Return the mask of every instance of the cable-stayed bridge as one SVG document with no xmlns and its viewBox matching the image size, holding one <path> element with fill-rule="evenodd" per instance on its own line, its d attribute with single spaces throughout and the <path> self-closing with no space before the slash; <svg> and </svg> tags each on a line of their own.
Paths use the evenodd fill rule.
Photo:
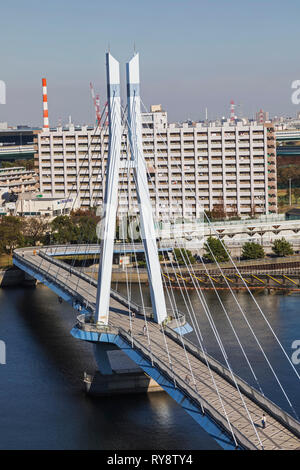
<svg viewBox="0 0 300 470">
<path fill-rule="evenodd" d="M 81 313 L 72 332 L 75 337 L 88 341 L 106 344 L 115 344 L 140 366 L 144 371 L 156 381 L 224 448 L 266 449 L 300 449 L 300 424 L 294 419 L 257 391 L 186 339 L 179 333 L 185 324 L 185 317 L 172 318 L 163 328 L 155 322 L 148 311 L 146 322 L 142 310 L 137 305 L 116 292 L 111 291 L 109 324 L 105 325 L 96 325 L 91 319 L 95 313 L 97 282 L 77 269 L 48 255 L 46 250 L 29 248 L 14 251 L 14 264 L 50 288 Z M 264 412 L 268 423 L 265 430 L 260 428 L 260 421 Z M 131 318 L 130 311 L 135 313 L 134 319 Z M 142 331 L 147 324 L 147 332 Z"/>
<path fill-rule="evenodd" d="M 230 325 L 243 357 L 258 386 L 253 388 L 235 374 L 228 358 L 227 348 L 222 339 L 222 332 L 218 330 L 208 303 L 187 254 L 179 247 L 182 260 L 177 259 L 178 253 L 169 257 L 170 269 L 174 270 L 185 305 L 185 314 L 179 311 L 170 283 L 169 275 L 164 277 L 158 255 L 158 250 L 148 186 L 150 179 L 143 156 L 141 133 L 139 75 L 138 54 L 127 65 L 127 114 L 121 109 L 119 63 L 107 53 L 107 67 L 109 130 L 109 143 L 104 202 L 99 233 L 100 245 L 83 244 L 62 246 L 23 248 L 14 251 L 14 264 L 31 276 L 46 285 L 78 312 L 77 321 L 71 333 L 74 337 L 94 344 L 101 374 L 108 379 L 113 374 L 107 353 L 112 348 L 120 349 L 154 380 L 181 406 L 225 449 L 300 449 L 300 424 L 293 405 L 264 348 L 228 280 L 224 279 L 246 325 L 289 406 L 294 417 L 269 400 L 263 393 L 251 361 L 212 278 L 212 288 L 224 313 L 224 319 Z M 140 281 L 141 305 L 133 298 L 129 279 L 126 280 L 127 293 L 125 297 L 111 287 L 112 265 L 115 246 L 116 220 L 118 208 L 119 172 L 122 167 L 125 174 L 133 174 L 140 217 L 140 243 L 127 244 L 124 232 L 122 254 L 132 253 L 139 274 L 137 254 L 142 251 L 145 255 L 152 308 L 146 308 Z M 203 312 L 219 346 L 224 359 L 224 366 L 208 354 L 203 335 L 181 271 L 182 262 L 190 275 Z M 249 302 L 253 302 L 265 322 L 270 335 L 284 356 L 291 373 L 299 379 L 299 374 L 284 349 L 267 318 L 249 290 Z M 84 256 L 93 254 L 97 273 L 89 276 L 82 270 L 75 267 L 76 256 Z M 122 129 L 126 124 L 128 130 L 129 146 L 128 159 L 121 163 Z M 192 328 L 197 338 L 197 344 L 191 343 L 185 336 Z M 60 256 L 73 256 L 71 265 L 61 261 Z M 239 271 L 228 253 L 233 269 Z M 214 258 L 216 265 L 222 274 L 222 268 Z M 267 423 L 266 427 L 262 425 L 263 414 Z"/>
</svg>

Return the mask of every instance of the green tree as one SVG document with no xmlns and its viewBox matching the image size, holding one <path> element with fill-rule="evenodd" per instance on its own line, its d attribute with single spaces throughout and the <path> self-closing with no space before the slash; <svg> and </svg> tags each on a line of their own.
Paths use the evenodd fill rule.
<svg viewBox="0 0 300 470">
<path fill-rule="evenodd" d="M 223 241 L 223 245 L 219 238 L 217 238 L 210 236 L 204 245 L 204 251 L 205 249 L 204 257 L 209 260 L 213 262 L 214 262 L 214 256 L 216 260 L 218 262 L 225 262 L 229 260 L 229 251 L 225 245 Z"/>
<path fill-rule="evenodd" d="M 289 243 L 283 236 L 282 238 L 274 241 L 272 246 L 272 250 L 276 255 L 277 256 L 285 256 L 292 255 L 294 252 L 291 243 Z"/>
<path fill-rule="evenodd" d="M 12 162 L 9 161 L 5 162 L 3 160 L 1 167 L 2 165 L 2 168 L 22 167 L 26 168 L 26 170 L 34 170 L 34 159 L 24 160 L 26 159 L 19 159 L 21 160 L 16 160 Z"/>
<path fill-rule="evenodd" d="M 60 244 L 69 243 L 73 244 L 80 243 L 97 243 L 97 238 L 96 229 L 99 219 L 95 214 L 95 210 L 78 210 L 70 214 L 70 216 L 58 216 L 51 222 L 52 238 L 52 243 L 62 243 Z"/>
<path fill-rule="evenodd" d="M 95 208 L 91 208 L 87 210 L 78 209 L 77 211 L 73 211 L 70 215 L 72 226 L 73 224 L 73 229 L 74 243 L 96 243 L 97 239 L 96 228 L 100 218 L 99 216 L 96 216 L 96 212 Z"/>
<path fill-rule="evenodd" d="M 247 242 L 243 245 L 242 250 L 242 258 L 247 259 L 257 259 L 264 258 L 265 254 L 263 247 L 259 244 L 254 242 Z"/>
<path fill-rule="evenodd" d="M 52 244 L 57 244 L 74 243 L 74 226 L 70 217 L 68 216 L 58 216 L 51 222 L 52 240 Z"/>
<path fill-rule="evenodd" d="M 44 242 L 45 236 L 46 236 L 46 232 L 49 228 L 49 222 L 42 217 L 30 217 L 23 220 L 23 233 L 26 239 L 26 244 L 34 246 L 39 242 Z"/>
<path fill-rule="evenodd" d="M 12 254 L 13 250 L 18 247 L 24 246 L 24 242 L 23 229 L 22 222 L 20 218 L 13 216 L 5 216 L 1 218 L 0 227 L 0 252 L 2 253 L 6 252 Z"/>
<path fill-rule="evenodd" d="M 196 261 L 190 250 L 175 248 L 173 251 L 174 260 L 178 262 L 176 263 L 183 264 L 194 264 Z"/>
</svg>

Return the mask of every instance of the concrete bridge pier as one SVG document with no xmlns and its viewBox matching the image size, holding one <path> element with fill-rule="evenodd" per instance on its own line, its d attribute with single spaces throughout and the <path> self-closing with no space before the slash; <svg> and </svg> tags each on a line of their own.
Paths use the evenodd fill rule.
<svg viewBox="0 0 300 470">
<path fill-rule="evenodd" d="M 95 396 L 105 396 L 125 394 L 159 392 L 164 391 L 159 385 L 140 368 L 125 354 L 113 344 L 109 343 L 93 343 L 95 358 L 99 369 L 92 374 L 84 373 L 84 383 L 85 391 L 88 395 Z"/>
<path fill-rule="evenodd" d="M 95 343 L 93 344 L 94 352 L 95 360 L 96 360 L 99 370 L 102 375 L 110 375 L 113 373 L 111 365 L 109 360 L 108 351 L 112 350 L 117 348 L 113 345 L 109 343 Z"/>
</svg>

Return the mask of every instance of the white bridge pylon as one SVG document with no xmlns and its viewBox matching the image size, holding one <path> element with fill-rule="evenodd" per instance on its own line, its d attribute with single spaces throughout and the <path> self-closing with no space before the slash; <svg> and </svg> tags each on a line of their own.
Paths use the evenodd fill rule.
<svg viewBox="0 0 300 470">
<path fill-rule="evenodd" d="M 128 134 L 131 152 L 131 162 L 136 188 L 140 217 L 140 231 L 145 253 L 151 300 L 155 321 L 160 324 L 167 318 L 167 312 L 159 261 L 154 222 L 147 178 L 146 167 L 143 154 L 140 93 L 139 72 L 139 55 L 135 54 L 131 60 L 126 64 L 127 88 L 127 110 Z M 104 208 L 102 216 L 102 235 L 98 279 L 95 322 L 108 324 L 109 316 L 110 295 L 114 240 L 116 223 L 121 144 L 122 131 L 121 126 L 120 77 L 119 64 L 110 53 L 106 53 L 106 60 L 109 125 L 109 145 L 107 165 L 107 174 L 104 199 Z"/>
</svg>

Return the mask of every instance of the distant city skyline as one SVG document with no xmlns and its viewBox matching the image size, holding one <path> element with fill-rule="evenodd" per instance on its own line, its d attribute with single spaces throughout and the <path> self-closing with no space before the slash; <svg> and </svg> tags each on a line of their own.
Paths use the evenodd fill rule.
<svg viewBox="0 0 300 470">
<path fill-rule="evenodd" d="M 229 117 L 230 101 L 235 100 L 237 114 L 253 118 L 260 108 L 274 115 L 296 116 L 300 107 L 291 102 L 292 82 L 300 78 L 300 69 L 298 59 L 298 27 L 300 4 L 290 0 L 283 3 L 277 0 L 263 2 L 256 0 L 241 3 L 235 0 L 229 2 L 202 0 L 154 0 L 150 3 L 133 0 L 126 2 L 115 0 L 109 3 L 95 0 L 59 2 L 55 0 L 43 7 L 37 0 L 17 1 L 12 4 L 1 4 L 0 35 L 2 41 L 0 79 L 6 83 L 6 104 L 0 105 L 0 121 L 7 121 L 10 125 L 25 124 L 42 126 L 42 77 L 46 77 L 48 82 L 49 118 L 50 126 L 56 126 L 60 119 L 66 123 L 70 114 L 75 124 L 94 123 L 94 110 L 88 83 L 93 82 L 102 106 L 106 99 L 105 53 L 108 49 L 121 63 L 123 79 L 125 74 L 125 63 L 136 48 L 140 52 L 141 72 L 141 95 L 147 108 L 152 104 L 161 104 L 168 113 L 169 121 L 200 120 L 205 118 L 205 108 L 208 108 L 208 118 Z"/>
</svg>

